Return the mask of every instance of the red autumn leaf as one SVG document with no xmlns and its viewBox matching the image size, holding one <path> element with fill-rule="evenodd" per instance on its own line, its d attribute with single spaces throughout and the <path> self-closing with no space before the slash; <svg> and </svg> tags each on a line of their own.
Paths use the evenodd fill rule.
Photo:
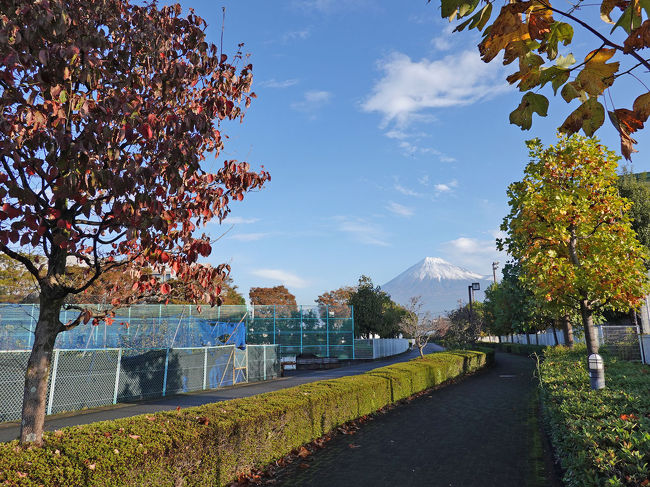
<svg viewBox="0 0 650 487">
<path fill-rule="evenodd" d="M 153 131 L 151 127 L 148 123 L 144 123 L 139 126 L 138 130 L 142 136 L 146 138 L 147 139 L 151 139 L 153 136 Z"/>
</svg>

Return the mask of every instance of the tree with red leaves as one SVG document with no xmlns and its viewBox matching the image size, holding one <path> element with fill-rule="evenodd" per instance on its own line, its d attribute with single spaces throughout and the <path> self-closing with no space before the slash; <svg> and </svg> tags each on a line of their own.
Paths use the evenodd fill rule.
<svg viewBox="0 0 650 487">
<path fill-rule="evenodd" d="M 212 252 L 210 237 L 197 231 L 198 226 L 214 219 L 221 221 L 228 213 L 231 200 L 241 201 L 247 191 L 261 187 L 270 177 L 266 171 L 252 172 L 248 163 L 228 160 L 213 174 L 201 168 L 207 151 L 216 158 L 223 146 L 220 121 L 241 118 L 251 99 L 252 67 L 239 52 L 231 59 L 205 40 L 206 23 L 192 11 L 182 17 L 180 6 L 132 5 L 126 0 L 0 0 L 0 222 L 0 251 L 21 263 L 35 278 L 40 289 L 40 312 L 26 372 L 20 442 L 42 443 L 48 375 L 56 336 L 79 325 L 111 319 L 110 310 L 99 313 L 79 305 L 66 305 L 67 298 L 90 288 L 105 273 L 120 269 L 126 279 L 110 281 L 113 308 L 144 300 L 165 299 L 172 286 L 153 277 L 169 268 L 199 301 L 219 305 L 220 283 L 231 270 L 225 264 L 215 268 L 197 262 Z M 63 305 L 78 309 L 78 315 L 66 324 L 59 320 Z M 70 265 L 83 266 L 84 272 L 67 272 Z"/>
</svg>

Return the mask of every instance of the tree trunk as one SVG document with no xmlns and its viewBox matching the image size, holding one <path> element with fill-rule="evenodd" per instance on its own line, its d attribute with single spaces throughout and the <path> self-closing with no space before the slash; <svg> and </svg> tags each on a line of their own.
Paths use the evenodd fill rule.
<svg viewBox="0 0 650 487">
<path fill-rule="evenodd" d="M 535 336 L 536 345 L 539 345 L 539 333 L 537 332 L 536 331 Z"/>
<path fill-rule="evenodd" d="M 554 339 L 554 343 L 556 347 L 559 343 L 558 337 L 557 334 L 557 330 L 555 326 L 552 326 L 552 328 Z"/>
<path fill-rule="evenodd" d="M 25 380 L 20 438 L 21 444 L 30 443 L 41 446 L 45 417 L 49 373 L 54 345 L 59 329 L 59 315 L 61 307 L 61 301 L 50 300 L 41 293 L 39 316 L 34 334 L 34 344 L 27 365 Z"/>
<path fill-rule="evenodd" d="M 526 340 L 528 345 L 530 345 L 531 344 L 530 335 L 527 331 L 526 336 Z"/>
<path fill-rule="evenodd" d="M 588 354 L 597 354 L 599 349 L 599 344 L 596 330 L 593 323 L 593 311 L 587 299 L 582 299 L 580 302 L 580 306 L 581 312 L 585 335 L 585 341 L 587 346 Z"/>
<path fill-rule="evenodd" d="M 568 315 L 562 316 L 562 329 L 564 337 L 564 345 L 570 348 L 574 348 L 574 342 L 573 329 Z"/>
<path fill-rule="evenodd" d="M 501 335 L 498 335 L 498 343 L 500 344 L 502 343 L 502 339 Z"/>
</svg>

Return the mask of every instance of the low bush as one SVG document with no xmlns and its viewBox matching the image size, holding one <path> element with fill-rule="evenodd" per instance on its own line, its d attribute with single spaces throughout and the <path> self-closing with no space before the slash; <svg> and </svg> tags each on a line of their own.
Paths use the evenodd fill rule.
<svg viewBox="0 0 650 487">
<path fill-rule="evenodd" d="M 539 370 L 542 387 L 542 398 L 545 415 L 550 427 L 550 436 L 564 471 L 564 485 L 589 487 L 602 486 L 650 486 L 650 367 L 638 363 L 624 362 L 605 355 L 606 369 L 606 388 L 599 391 L 591 391 L 586 360 L 587 353 L 585 346 L 577 346 L 573 351 L 562 347 L 546 348 L 545 359 Z"/>
<path fill-rule="evenodd" d="M 69 428 L 45 434 L 43 447 L 21 447 L 17 441 L 0 445 L 0 484 L 20 486 L 65 486 L 78 485 L 115 486 L 119 485 L 134 486 L 225 485 L 241 474 L 274 461 L 300 446 L 327 433 L 338 425 L 376 411 L 389 404 L 492 363 L 494 352 L 460 351 L 433 354 L 404 363 L 379 368 L 360 375 L 316 382 L 247 398 L 238 399 L 174 411 L 139 416 Z"/>
</svg>

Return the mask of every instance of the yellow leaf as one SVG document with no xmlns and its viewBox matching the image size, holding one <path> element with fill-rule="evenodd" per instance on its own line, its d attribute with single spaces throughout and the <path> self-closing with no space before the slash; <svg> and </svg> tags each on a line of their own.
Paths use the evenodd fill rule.
<svg viewBox="0 0 650 487">
<path fill-rule="evenodd" d="M 614 80 L 613 75 L 619 70 L 619 62 L 610 63 L 606 63 L 615 53 L 616 49 L 611 49 L 601 48 L 593 51 L 587 55 L 585 59 L 586 63 L 584 67 L 577 77 L 575 82 L 584 91 L 593 96 L 599 96 L 605 89 L 613 84 Z"/>
<path fill-rule="evenodd" d="M 513 42 L 529 40 L 530 36 L 528 30 L 528 26 L 522 20 L 521 14 L 525 12 L 530 6 L 530 2 L 518 2 L 508 4 L 502 7 L 499 15 L 494 22 L 489 28 L 483 40 L 479 46 L 479 51 L 484 62 L 489 62 L 497 56 L 501 50 L 505 49 L 509 44 Z"/>
</svg>

